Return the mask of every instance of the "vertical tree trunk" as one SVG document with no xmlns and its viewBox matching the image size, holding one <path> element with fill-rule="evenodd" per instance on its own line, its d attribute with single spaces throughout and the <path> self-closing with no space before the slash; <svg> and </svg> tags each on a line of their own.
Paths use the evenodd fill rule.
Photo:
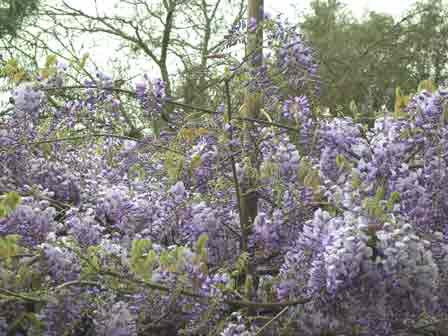
<svg viewBox="0 0 448 336">
<path fill-rule="evenodd" d="M 165 5 L 167 12 L 165 20 L 165 25 L 162 39 L 161 52 L 160 60 L 159 65 L 163 81 L 165 82 L 165 90 L 168 96 L 172 95 L 171 89 L 171 85 L 168 70 L 167 60 L 168 56 L 168 48 L 170 44 L 170 39 L 174 21 L 174 14 L 176 6 L 176 2 L 169 1 L 168 3 L 165 3 Z"/>
<path fill-rule="evenodd" d="M 248 28 L 248 41 L 246 50 L 246 54 L 250 67 L 255 68 L 260 66 L 263 61 L 263 55 L 262 51 L 263 43 L 263 33 L 262 24 L 264 8 L 264 0 L 248 0 L 248 22 L 250 23 L 255 20 L 257 29 L 254 31 Z M 248 238 L 251 232 L 253 222 L 257 214 L 257 206 L 258 202 L 256 190 L 256 179 L 250 176 L 248 185 L 242 185 L 241 206 L 242 250 L 247 252 L 248 244 Z M 248 151 L 244 154 L 249 158 L 251 167 L 257 171 L 258 166 L 257 149 L 253 147 L 255 142 L 251 138 L 251 129 L 255 126 L 248 122 L 244 124 L 243 140 L 243 144 Z M 253 93 L 247 92 L 245 99 L 245 109 L 243 109 L 243 117 L 254 118 L 259 118 L 261 105 L 261 101 L 258 95 L 254 95 Z M 254 27 L 249 24 L 249 28 Z"/>
</svg>

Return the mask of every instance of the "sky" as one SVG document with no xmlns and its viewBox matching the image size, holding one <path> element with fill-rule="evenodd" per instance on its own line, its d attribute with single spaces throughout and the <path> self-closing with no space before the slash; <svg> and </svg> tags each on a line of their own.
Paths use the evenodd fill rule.
<svg viewBox="0 0 448 336">
<path fill-rule="evenodd" d="M 369 10 L 391 14 L 399 18 L 408 10 L 415 0 L 339 0 L 347 5 L 347 7 L 355 16 L 360 17 Z M 274 15 L 280 13 L 284 14 L 290 18 L 290 22 L 296 22 L 297 18 L 297 14 L 308 9 L 312 0 L 265 0 L 265 10 Z M 94 55 L 94 59 L 96 60 L 98 65 L 103 66 L 109 64 L 115 64 L 112 55 L 120 55 L 116 53 L 110 53 L 111 48 L 119 47 L 110 41 L 112 40 L 102 41 L 95 40 L 94 46 L 89 43 L 85 45 L 87 52 Z M 101 12 L 109 15 L 118 9 L 116 7 L 122 0 L 65 0 L 74 7 L 79 8 L 90 14 L 95 15 L 95 4 L 96 2 Z M 152 66 L 149 72 L 156 71 Z M 145 62 L 143 67 L 149 67 Z M 86 51 L 80 51 L 80 55 Z M 131 61 L 137 63 L 137 59 Z M 149 0 L 150 3 L 156 0 Z M 57 2 L 61 0 L 53 0 Z"/>
<path fill-rule="evenodd" d="M 396 16 L 402 15 L 404 11 L 410 7 L 416 0 L 339 0 L 344 3 L 345 3 L 354 14 L 359 17 L 367 10 L 372 10 L 387 13 Z M 268 10 L 271 10 L 277 13 L 289 13 L 294 14 L 298 12 L 290 10 L 292 5 L 299 9 L 307 9 L 311 0 L 265 0 L 265 5 Z M 94 0 L 66 0 L 76 7 L 83 7 L 86 9 L 89 7 L 93 8 Z M 113 4 L 117 0 L 96 0 L 99 5 L 100 3 L 102 8 L 107 7 L 113 8 Z"/>
<path fill-rule="evenodd" d="M 342 0 L 347 6 L 357 17 L 361 17 L 366 10 L 373 10 L 379 12 L 387 13 L 398 17 L 402 15 L 416 0 Z M 278 13 L 287 11 L 291 13 L 292 11 L 287 10 L 292 5 L 296 6 L 299 9 L 307 9 L 311 0 L 265 0 L 265 4 L 267 8 Z"/>
</svg>

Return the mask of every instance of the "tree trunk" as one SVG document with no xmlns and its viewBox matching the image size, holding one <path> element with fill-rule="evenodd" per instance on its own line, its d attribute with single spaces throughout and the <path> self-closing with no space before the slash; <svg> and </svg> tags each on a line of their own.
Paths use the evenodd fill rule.
<svg viewBox="0 0 448 336">
<path fill-rule="evenodd" d="M 246 49 L 246 54 L 250 67 L 255 68 L 259 67 L 263 61 L 262 46 L 263 48 L 263 32 L 262 25 L 264 6 L 264 0 L 248 0 L 248 23 L 255 19 L 257 29 L 254 31 L 248 28 L 248 41 Z M 243 184 L 241 196 L 241 214 L 242 242 L 241 247 L 243 251 L 247 251 L 248 245 L 248 238 L 251 232 L 253 222 L 257 214 L 257 206 L 258 202 L 256 190 L 256 178 L 250 175 L 248 184 Z M 251 168 L 258 171 L 258 160 L 257 156 L 258 150 L 254 146 L 255 143 L 251 137 L 251 129 L 255 126 L 247 121 L 244 126 L 243 137 L 243 145 L 246 150 L 245 156 L 249 158 Z M 245 109 L 243 109 L 243 117 L 252 118 L 256 119 L 260 117 L 261 101 L 259 96 L 247 91 L 245 99 Z"/>
</svg>

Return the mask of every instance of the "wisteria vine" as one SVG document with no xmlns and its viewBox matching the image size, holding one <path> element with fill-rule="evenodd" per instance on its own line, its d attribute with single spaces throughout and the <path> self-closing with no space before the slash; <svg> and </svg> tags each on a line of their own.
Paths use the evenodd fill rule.
<svg viewBox="0 0 448 336">
<path fill-rule="evenodd" d="M 56 70 L 49 76 L 16 87 L 12 94 L 14 109 L 0 120 L 0 335 L 190 335 L 253 336 L 266 335 L 415 335 L 444 330 L 448 316 L 448 125 L 446 115 L 448 90 L 418 92 L 401 114 L 379 116 L 372 129 L 347 117 L 329 118 L 320 115 L 316 102 L 320 90 L 317 65 L 312 50 L 301 36 L 279 18 L 265 17 L 264 24 L 251 20 L 245 26 L 251 34 L 262 28 L 268 32 L 267 55 L 260 66 L 239 64 L 225 77 L 221 104 L 211 107 L 190 106 L 165 95 L 164 82 L 143 76 L 143 81 L 117 87 L 111 77 L 101 73 L 80 85 L 72 82 L 63 63 L 46 62 Z M 241 226 L 242 194 L 249 185 L 257 198 L 256 216 L 249 227 Z M 241 95 L 243 90 L 261 98 L 264 108 L 257 118 L 244 117 Z M 189 121 L 185 109 L 197 111 L 201 117 Z M 229 91 L 229 85 L 242 90 Z"/>
</svg>

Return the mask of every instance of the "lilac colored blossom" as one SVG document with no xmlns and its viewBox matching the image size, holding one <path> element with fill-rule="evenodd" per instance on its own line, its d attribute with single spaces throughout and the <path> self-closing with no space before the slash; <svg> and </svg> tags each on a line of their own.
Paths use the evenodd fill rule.
<svg viewBox="0 0 448 336">
<path fill-rule="evenodd" d="M 255 335 L 255 330 L 252 328 L 247 328 L 247 327 L 243 318 L 239 313 L 233 313 L 232 316 L 233 322 L 229 322 L 225 327 L 225 328 L 220 334 L 220 336 L 251 336 Z"/>
<path fill-rule="evenodd" d="M 186 197 L 187 195 L 185 187 L 183 182 L 181 181 L 179 181 L 171 187 L 170 191 L 174 197 L 175 202 L 178 203 L 182 202 Z"/>
<path fill-rule="evenodd" d="M 29 84 L 22 84 L 13 93 L 15 109 L 16 117 L 24 121 L 29 120 L 35 122 L 39 115 L 40 111 L 41 104 L 43 99 L 43 94 L 38 90 Z"/>
<path fill-rule="evenodd" d="M 97 335 L 106 336 L 132 336 L 137 335 L 136 321 L 136 317 L 131 311 L 126 303 L 119 300 L 108 307 L 102 307 L 95 315 L 95 327 Z"/>
<path fill-rule="evenodd" d="M 248 25 L 248 31 L 252 33 L 256 32 L 258 24 L 257 23 L 257 19 L 255 17 L 251 17 L 249 20 Z"/>
<path fill-rule="evenodd" d="M 279 176 L 280 176 L 285 180 L 293 180 L 297 175 L 300 162 L 300 155 L 296 146 L 292 143 L 287 135 L 282 135 L 276 138 L 269 129 L 263 129 L 262 133 L 268 140 L 262 142 L 260 147 L 262 154 L 263 162 L 261 165 L 262 169 L 269 169 L 273 166 L 277 167 Z"/>
<path fill-rule="evenodd" d="M 141 105 L 147 117 L 151 118 L 158 118 L 162 112 L 165 102 L 167 98 L 165 90 L 165 84 L 162 80 L 158 79 L 151 81 L 145 75 L 145 81 L 139 82 L 136 85 L 135 90 L 137 98 Z"/>
<path fill-rule="evenodd" d="M 203 136 L 198 139 L 195 145 L 189 150 L 187 158 L 189 165 L 189 170 L 185 171 L 185 175 L 191 176 L 191 182 L 185 187 L 194 186 L 199 191 L 203 192 L 209 189 L 208 183 L 213 177 L 214 173 L 213 166 L 218 157 L 216 138 L 207 136 Z"/>
<path fill-rule="evenodd" d="M 132 212 L 135 208 L 135 204 L 129 196 L 124 188 L 112 188 L 114 189 L 105 190 L 103 196 L 98 201 L 96 209 L 96 215 L 102 222 L 104 226 L 111 226 L 124 232 L 132 230 Z"/>
<path fill-rule="evenodd" d="M 205 202 L 201 202 L 192 205 L 188 210 L 187 216 L 184 217 L 184 222 L 181 229 L 189 242 L 196 242 L 199 237 L 203 234 L 207 234 L 209 243 L 208 247 L 209 255 L 209 262 L 213 264 L 225 256 L 228 257 L 234 252 L 238 242 L 225 243 L 230 239 L 232 233 L 227 231 L 227 227 L 231 227 L 234 226 L 235 218 L 235 214 L 231 212 L 225 207 L 215 204 L 206 204 Z"/>
<path fill-rule="evenodd" d="M 80 260 L 72 250 L 71 252 L 68 248 L 62 247 L 54 246 L 48 243 L 44 247 L 44 252 L 45 258 L 49 273 L 54 281 L 58 283 L 69 281 L 72 281 L 78 278 L 80 274 Z"/>
<path fill-rule="evenodd" d="M 0 234 L 2 235 L 13 234 L 20 235 L 22 243 L 27 246 L 35 246 L 45 241 L 48 235 L 56 230 L 56 223 L 54 219 L 56 211 L 53 207 L 46 207 L 45 209 L 41 209 L 35 204 L 32 203 L 28 205 L 18 205 L 17 207 L 11 215 L 5 218 L 0 218 Z"/>
<path fill-rule="evenodd" d="M 311 109 L 309 99 L 305 96 L 301 96 L 295 97 L 291 99 L 285 100 L 283 107 L 283 116 L 298 121 L 306 120 L 307 118 L 311 117 Z"/>
<path fill-rule="evenodd" d="M 266 213 L 259 211 L 254 221 L 253 238 L 253 243 L 256 249 L 262 253 L 268 255 L 279 250 L 280 248 L 280 236 L 279 236 L 282 224 L 282 213 L 279 209 L 275 209 L 271 217 L 266 214 Z"/>
<path fill-rule="evenodd" d="M 98 244 L 101 239 L 102 231 L 104 231 L 104 228 L 100 226 L 94 217 L 94 212 L 91 208 L 86 213 L 80 214 L 75 213 L 67 214 L 66 224 L 69 228 L 69 232 L 76 238 L 79 243 L 85 246 L 89 246 Z"/>
<path fill-rule="evenodd" d="M 34 159 L 30 161 L 30 181 L 27 183 L 38 185 L 54 194 L 54 198 L 60 201 L 77 205 L 80 201 L 80 192 L 79 177 L 72 173 L 67 165 L 59 163 L 49 162 L 42 158 L 38 159 Z"/>
</svg>

